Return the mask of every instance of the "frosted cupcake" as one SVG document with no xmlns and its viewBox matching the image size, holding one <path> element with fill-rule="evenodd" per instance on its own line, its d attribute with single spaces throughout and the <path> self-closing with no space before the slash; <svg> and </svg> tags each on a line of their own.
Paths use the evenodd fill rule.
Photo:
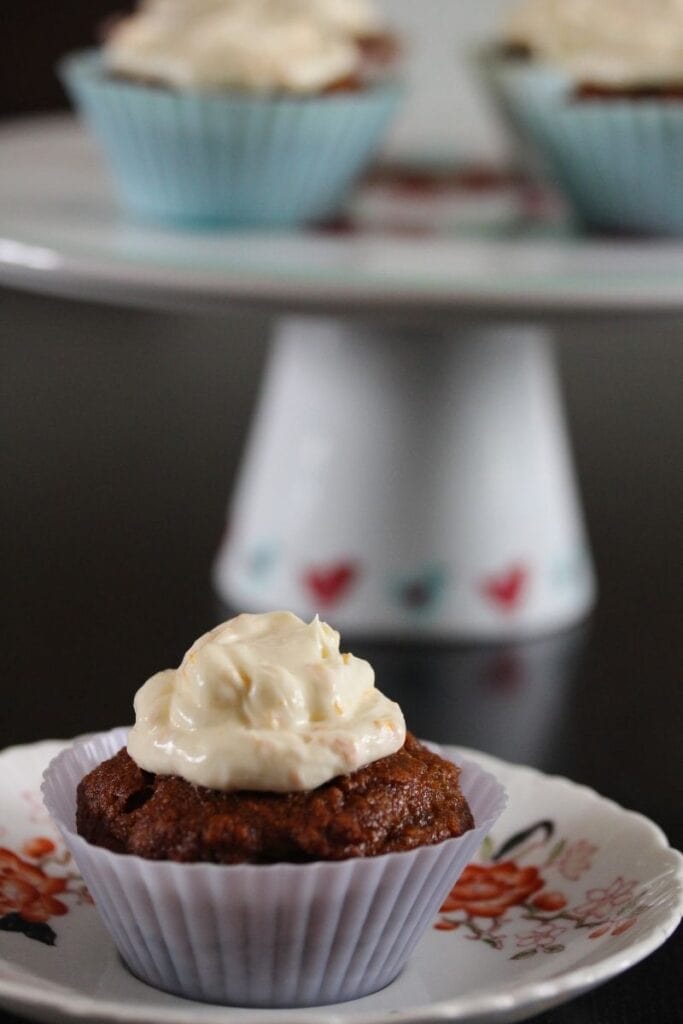
<svg viewBox="0 0 683 1024">
<path fill-rule="evenodd" d="M 328 217 L 336 212 L 375 153 L 399 100 L 399 89 L 391 77 L 393 40 L 368 0 L 145 0 L 134 15 L 117 22 L 101 51 L 67 57 L 60 68 L 68 90 L 98 138 L 124 206 L 139 218 L 193 225 L 291 225 Z"/>
<path fill-rule="evenodd" d="M 407 735 L 401 709 L 376 689 L 370 664 L 340 651 L 340 635 L 316 619 L 310 625 L 285 612 L 237 617 L 201 638 L 190 648 L 179 669 L 157 674 L 137 692 L 135 728 L 102 734 L 63 753 L 46 770 L 45 803 L 60 827 L 124 960 L 138 977 L 162 989 L 194 998 L 235 1005 L 304 1006 L 355 998 L 386 986 L 398 974 L 445 896 L 503 809 L 505 794 L 493 778 L 470 763 L 459 767 Z"/>
<path fill-rule="evenodd" d="M 526 0 L 511 11 L 502 33 L 502 53 L 493 62 L 493 77 L 503 103 L 518 133 L 541 153 L 549 171 L 569 197 L 582 220 L 590 227 L 625 232 L 676 234 L 683 232 L 683 187 L 680 170 L 683 147 L 683 3 L 679 0 Z"/>
</svg>

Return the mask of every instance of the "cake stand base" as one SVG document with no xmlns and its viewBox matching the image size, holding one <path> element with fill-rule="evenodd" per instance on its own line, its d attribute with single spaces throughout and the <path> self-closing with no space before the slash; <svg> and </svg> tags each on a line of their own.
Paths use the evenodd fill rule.
<svg viewBox="0 0 683 1024">
<path fill-rule="evenodd" d="M 339 629 L 370 636 L 432 636 L 463 640 L 532 636 L 572 626 L 589 612 L 594 602 L 595 587 L 559 391 L 552 339 L 543 328 L 510 326 L 460 331 L 395 330 L 312 318 L 288 318 L 278 324 L 260 401 L 214 576 L 219 594 L 230 606 L 252 611 L 287 607 L 306 617 L 325 613 Z"/>
</svg>

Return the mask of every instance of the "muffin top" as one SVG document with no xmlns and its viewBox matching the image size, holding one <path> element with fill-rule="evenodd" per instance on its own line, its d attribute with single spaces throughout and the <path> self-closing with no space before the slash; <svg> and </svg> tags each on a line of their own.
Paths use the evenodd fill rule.
<svg viewBox="0 0 683 1024">
<path fill-rule="evenodd" d="M 110 34 L 104 49 L 105 66 L 113 73 L 178 88 L 239 89 L 256 93 L 283 92 L 303 95 L 324 92 L 346 82 L 360 79 L 366 70 L 365 41 L 383 36 L 382 23 L 370 0 L 143 0 L 137 12 L 119 22 Z"/>
<path fill-rule="evenodd" d="M 340 635 L 317 617 L 308 624 L 288 611 L 240 615 L 199 638 L 186 654 L 179 668 L 159 673 L 144 684 L 135 697 L 136 722 L 129 734 L 127 747 L 97 767 L 79 783 L 77 795 L 77 832 L 94 845 L 150 859 L 224 863 L 263 863 L 337 860 L 404 851 L 456 837 L 473 827 L 472 814 L 459 785 L 460 769 L 419 743 L 406 729 L 401 709 L 376 689 L 371 665 L 340 650 Z"/>
<path fill-rule="evenodd" d="M 77 799 L 77 829 L 87 841 L 115 852 L 136 855 L 147 859 L 230 864 L 245 863 L 294 863 L 367 857 L 409 850 L 455 838 L 474 827 L 471 811 L 459 785 L 460 768 L 427 749 L 409 734 L 402 749 L 347 775 L 342 775 L 307 793 L 223 792 L 195 786 L 176 776 L 160 776 L 141 771 L 125 749 L 90 772 L 79 784 Z"/>
<path fill-rule="evenodd" d="M 528 51 L 532 57 L 548 61 L 566 71 L 578 82 L 600 84 L 617 88 L 638 88 L 683 82 L 683 0 L 524 0 L 510 12 L 504 27 L 504 40 L 508 46 Z"/>
<path fill-rule="evenodd" d="M 366 662 L 340 650 L 340 635 L 317 617 L 309 624 L 287 611 L 256 615 L 240 615 L 199 638 L 186 653 L 179 668 L 158 673 L 143 685 L 135 697 L 136 722 L 128 738 L 128 752 L 140 768 L 156 775 L 177 775 L 192 784 L 220 791 L 244 790 L 278 792 L 310 791 L 340 775 L 351 773 L 402 748 L 405 738 L 405 722 L 400 708 L 375 688 L 373 668 Z"/>
</svg>

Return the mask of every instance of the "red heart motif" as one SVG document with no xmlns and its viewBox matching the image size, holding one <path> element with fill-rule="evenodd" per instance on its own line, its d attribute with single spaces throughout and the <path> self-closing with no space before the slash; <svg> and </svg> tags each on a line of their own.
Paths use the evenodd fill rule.
<svg viewBox="0 0 683 1024">
<path fill-rule="evenodd" d="M 502 610 L 509 612 L 514 611 L 522 601 L 530 575 L 529 571 L 523 566 L 515 566 L 502 574 L 488 578 L 484 582 L 482 588 L 483 592 L 489 600 Z"/>
<path fill-rule="evenodd" d="M 358 576 L 358 570 L 355 565 L 348 563 L 340 563 L 332 566 L 312 568 L 304 576 L 304 584 L 311 594 L 321 606 L 330 606 L 339 602 L 347 593 Z"/>
</svg>

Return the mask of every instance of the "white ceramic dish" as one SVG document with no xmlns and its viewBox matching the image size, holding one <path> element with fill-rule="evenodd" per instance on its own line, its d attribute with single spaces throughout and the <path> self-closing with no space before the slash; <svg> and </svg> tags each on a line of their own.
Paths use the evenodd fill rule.
<svg viewBox="0 0 683 1024">
<path fill-rule="evenodd" d="M 181 1000 L 149 988 L 131 976 L 121 964 L 41 803 L 39 790 L 43 768 L 65 743 L 51 741 L 5 750 L 0 759 L 0 1003 L 6 1008 L 42 1021 L 118 1022 L 128 1024 L 300 1024 L 423 1024 L 428 1021 L 509 1022 L 522 1020 L 573 997 L 632 966 L 664 942 L 679 922 L 683 900 L 683 857 L 669 848 L 661 831 L 644 817 L 628 812 L 586 788 L 469 751 L 458 752 L 490 769 L 509 790 L 510 803 L 475 868 L 470 868 L 401 977 L 381 993 L 343 1005 L 299 1011 L 269 1011 L 229 1009 Z"/>
</svg>

